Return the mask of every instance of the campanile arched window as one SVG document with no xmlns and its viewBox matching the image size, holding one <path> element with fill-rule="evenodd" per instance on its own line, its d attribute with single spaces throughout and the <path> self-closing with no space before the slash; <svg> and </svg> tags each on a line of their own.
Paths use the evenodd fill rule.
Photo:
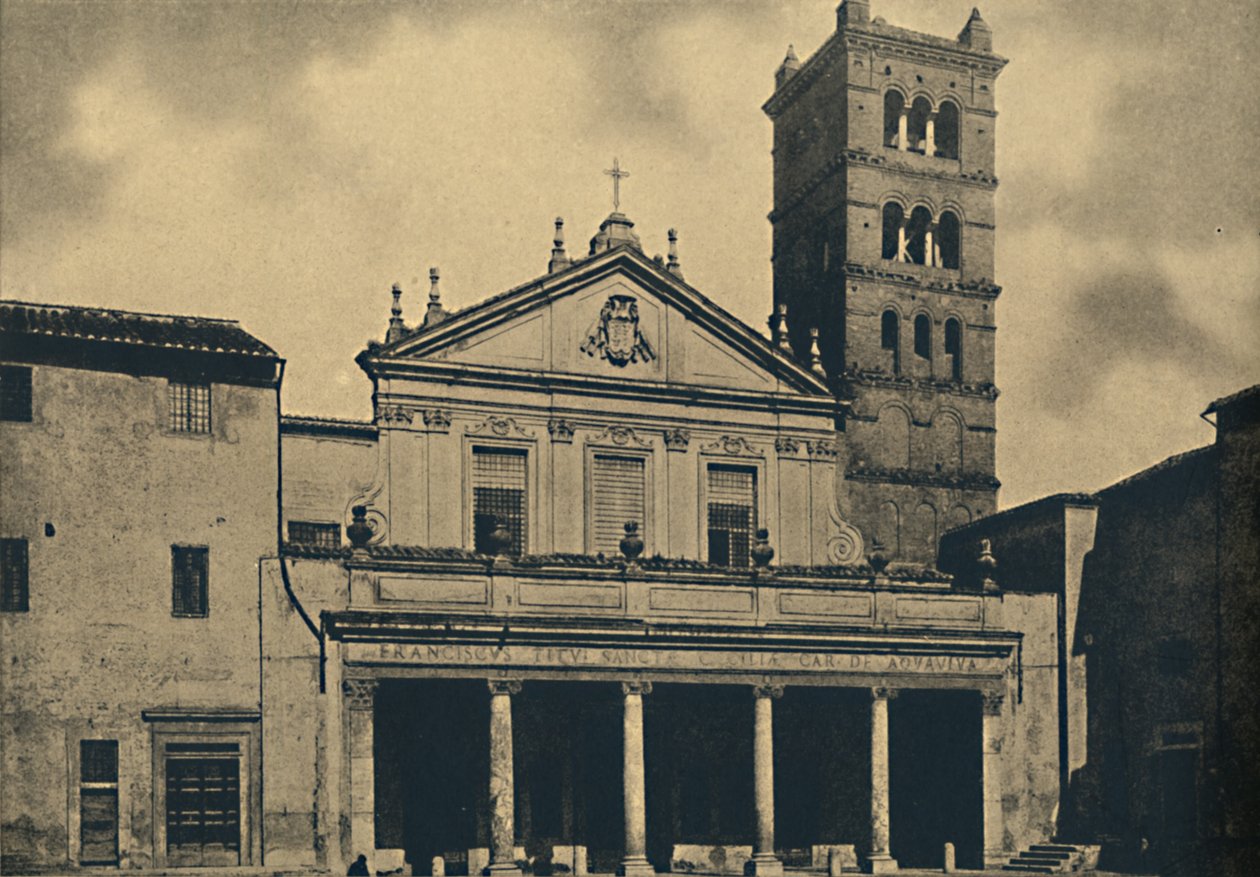
<svg viewBox="0 0 1260 877">
<path fill-rule="evenodd" d="M 927 144 L 927 134 L 928 120 L 931 114 L 931 106 L 926 97 L 916 97 L 909 108 L 907 125 L 908 143 L 908 150 L 925 153 Z"/>
<path fill-rule="evenodd" d="M 952 101 L 946 100 L 941 102 L 936 114 L 935 127 L 935 154 L 940 157 L 955 159 L 959 158 L 959 109 Z"/>
<path fill-rule="evenodd" d="M 962 326 L 959 320 L 955 318 L 946 319 L 944 330 L 944 347 L 951 378 L 954 382 L 961 382 L 963 373 Z"/>
<path fill-rule="evenodd" d="M 897 90 L 888 90 L 884 96 L 884 145 L 896 148 L 905 148 L 902 144 L 902 119 L 905 113 L 905 99 Z"/>
<path fill-rule="evenodd" d="M 904 213 L 901 205 L 895 202 L 890 202 L 884 205 L 882 212 L 882 258 L 891 261 L 902 261 L 902 250 L 904 245 L 903 230 Z"/>
<path fill-rule="evenodd" d="M 932 224 L 931 212 L 925 206 L 918 206 L 913 209 L 906 227 L 905 236 L 907 261 L 921 265 L 928 264 L 927 258 L 930 252 L 928 248 L 930 246 L 929 237 Z"/>
<path fill-rule="evenodd" d="M 918 314 L 914 321 L 914 352 L 916 356 L 926 360 L 931 360 L 931 318 L 925 314 Z"/>
<path fill-rule="evenodd" d="M 900 374 L 900 315 L 891 308 L 884 311 L 881 318 L 881 349 L 890 352 L 892 361 L 891 368 L 893 374 Z"/>
<path fill-rule="evenodd" d="M 942 212 L 938 221 L 934 244 L 936 250 L 934 263 L 939 267 L 956 270 L 960 267 L 960 223 L 958 217 L 954 212 L 947 210 Z"/>
</svg>

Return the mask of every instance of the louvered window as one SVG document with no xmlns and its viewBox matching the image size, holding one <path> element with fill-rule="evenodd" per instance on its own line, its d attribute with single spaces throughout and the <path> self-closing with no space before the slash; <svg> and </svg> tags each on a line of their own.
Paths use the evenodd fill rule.
<svg viewBox="0 0 1260 877">
<path fill-rule="evenodd" d="M 708 470 L 708 558 L 710 563 L 726 566 L 739 567 L 748 566 L 750 561 L 749 549 L 757 523 L 757 496 L 756 469 L 721 465 L 711 465 Z"/>
<path fill-rule="evenodd" d="M 591 551 L 612 556 L 619 554 L 620 539 L 625 535 L 625 524 L 632 521 L 639 525 L 640 534 L 645 533 L 645 460 L 641 458 L 604 455 L 594 455 L 592 463 L 591 498 Z"/>
<path fill-rule="evenodd" d="M 208 548 L 202 547 L 172 546 L 172 615 L 179 617 L 206 617 L 208 613 Z"/>
<path fill-rule="evenodd" d="M 472 452 L 473 520 L 474 551 L 490 554 L 495 551 L 491 535 L 499 524 L 503 525 L 512 536 L 507 552 L 514 557 L 523 553 L 527 544 L 528 527 L 527 498 L 527 455 L 524 450 L 477 447 Z"/>
</svg>

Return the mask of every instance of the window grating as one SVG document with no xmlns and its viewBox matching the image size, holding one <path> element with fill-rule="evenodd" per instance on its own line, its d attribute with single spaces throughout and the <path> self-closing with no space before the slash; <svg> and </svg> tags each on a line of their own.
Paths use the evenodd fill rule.
<svg viewBox="0 0 1260 877">
<path fill-rule="evenodd" d="M 625 535 L 625 523 L 632 521 L 639 525 L 641 536 L 645 531 L 645 460 L 641 458 L 595 455 L 592 462 L 591 550 L 614 556 L 620 551 L 620 540 Z"/>
<path fill-rule="evenodd" d="M 527 456 L 524 450 L 490 448 L 473 448 L 472 467 L 474 550 L 480 553 L 495 553 L 491 534 L 501 522 L 511 534 L 511 542 L 507 552 L 514 557 L 522 554 L 527 543 Z"/>
<path fill-rule="evenodd" d="M 28 541 L 23 538 L 0 538 L 0 611 L 9 612 L 29 612 L 29 570 Z"/>
<path fill-rule="evenodd" d="M 114 740 L 80 740 L 80 781 L 84 783 L 118 783 L 118 742 Z"/>
<path fill-rule="evenodd" d="M 0 421 L 32 422 L 32 371 L 30 367 L 14 366 L 0 366 Z"/>
<path fill-rule="evenodd" d="M 723 566 L 742 567 L 750 564 L 750 547 L 757 524 L 756 513 L 757 504 L 756 471 L 749 468 L 713 465 L 708 468 L 708 524 L 709 562 Z"/>
<path fill-rule="evenodd" d="M 326 548 L 339 548 L 341 544 L 341 525 L 334 523 L 299 521 L 289 521 L 288 526 L 288 539 L 290 543 Z"/>
<path fill-rule="evenodd" d="M 172 546 L 172 615 L 179 617 L 206 617 L 208 613 L 208 548 L 200 547 Z"/>
<path fill-rule="evenodd" d="M 170 381 L 168 390 L 169 408 L 169 423 L 171 431 L 180 432 L 206 434 L 210 432 L 211 418 L 211 390 L 209 384 Z"/>
</svg>

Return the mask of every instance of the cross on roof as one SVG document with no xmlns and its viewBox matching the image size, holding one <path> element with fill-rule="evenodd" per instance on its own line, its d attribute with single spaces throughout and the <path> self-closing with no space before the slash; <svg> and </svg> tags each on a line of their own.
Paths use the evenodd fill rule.
<svg viewBox="0 0 1260 877">
<path fill-rule="evenodd" d="M 615 157 L 613 161 L 613 166 L 611 170 L 604 170 L 605 174 L 613 178 L 613 199 L 615 211 L 619 209 L 619 189 L 621 179 L 629 176 L 630 172 L 621 170 L 619 166 L 618 159 Z"/>
</svg>

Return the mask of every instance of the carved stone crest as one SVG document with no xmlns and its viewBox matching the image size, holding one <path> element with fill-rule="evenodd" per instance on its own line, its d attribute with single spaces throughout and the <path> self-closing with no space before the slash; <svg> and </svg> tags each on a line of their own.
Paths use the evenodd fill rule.
<svg viewBox="0 0 1260 877">
<path fill-rule="evenodd" d="M 704 451 L 724 453 L 733 456 L 764 456 L 763 452 L 754 446 L 741 436 L 724 435 L 719 438 L 703 446 Z"/>
<path fill-rule="evenodd" d="M 501 437 L 517 437 L 528 438 L 532 436 L 521 428 L 512 417 L 503 417 L 490 415 L 480 424 L 466 429 L 466 433 L 470 435 L 490 434 Z"/>
<path fill-rule="evenodd" d="M 606 301 L 580 349 L 589 356 L 602 358 L 614 365 L 621 367 L 634 362 L 649 362 L 657 357 L 647 339 L 640 330 L 637 298 L 626 295 L 612 295 Z"/>
<path fill-rule="evenodd" d="M 620 425 L 609 425 L 598 435 L 588 440 L 588 444 L 595 444 L 610 443 L 624 447 L 636 447 L 646 449 L 652 448 L 650 444 L 639 437 L 633 428 Z"/>
</svg>

